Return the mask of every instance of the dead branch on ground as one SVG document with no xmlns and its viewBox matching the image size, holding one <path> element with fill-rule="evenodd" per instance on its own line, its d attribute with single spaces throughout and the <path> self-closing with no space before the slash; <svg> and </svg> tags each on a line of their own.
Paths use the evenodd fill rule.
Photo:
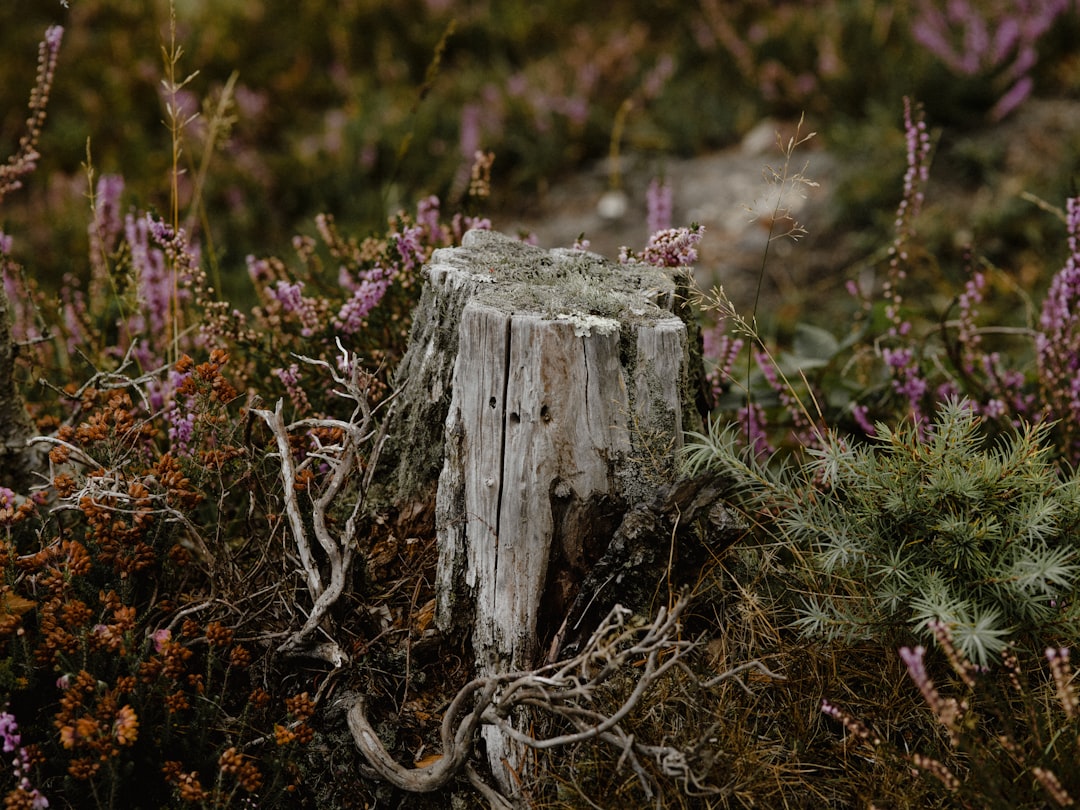
<svg viewBox="0 0 1080 810">
<path fill-rule="evenodd" d="M 352 403 L 354 408 L 348 419 L 308 418 L 285 424 L 282 399 L 278 401 L 274 411 L 256 409 L 251 412 L 263 419 L 275 438 L 286 513 L 308 591 L 313 604 L 302 626 L 290 634 L 278 648 L 279 653 L 315 656 L 341 668 L 348 660 L 348 654 L 331 638 L 316 645 L 312 639 L 328 612 L 344 592 L 356 547 L 359 520 L 362 516 L 365 499 L 385 436 L 385 420 L 381 429 L 377 424 L 369 396 L 373 377 L 362 368 L 358 357 L 345 350 L 339 342 L 340 360 L 337 368 L 325 361 L 299 357 L 305 363 L 325 368 L 338 386 L 332 393 Z M 328 512 L 345 490 L 347 484 L 356 480 L 354 473 L 361 473 L 351 509 L 339 533 L 331 531 Z M 298 431 L 306 431 L 314 444 L 298 463 L 289 436 Z M 311 530 L 309 534 L 301 501 L 298 475 L 314 473 L 303 489 L 309 496 L 311 512 Z M 326 444 L 318 432 L 319 428 L 328 429 L 341 438 Z M 317 557 L 311 534 L 323 555 L 328 574 Z M 321 467 L 325 467 L 326 473 L 315 473 Z"/>
<path fill-rule="evenodd" d="M 631 622 L 631 611 L 615 605 L 580 653 L 571 658 L 533 670 L 480 676 L 461 688 L 444 714 L 440 733 L 443 756 L 432 764 L 414 769 L 397 764 L 382 744 L 367 718 L 367 705 L 363 696 L 352 696 L 346 719 L 355 742 L 377 775 L 400 789 L 421 793 L 439 790 L 464 767 L 468 767 L 471 753 L 480 726 L 493 726 L 513 742 L 533 750 L 554 749 L 596 739 L 613 745 L 619 752 L 619 765 L 626 763 L 635 771 L 648 797 L 654 795 L 652 781 L 642 764 L 643 757 L 654 761 L 662 774 L 675 780 L 688 795 L 717 792 L 695 769 L 687 753 L 669 745 L 649 745 L 636 740 L 623 724 L 652 685 L 676 666 L 700 684 L 684 660 L 698 643 L 681 638 L 680 616 L 688 601 L 681 597 L 670 610 L 662 609 L 650 625 L 638 626 Z M 569 725 L 574 730 L 552 736 L 534 736 L 518 729 L 510 717 L 523 708 Z M 630 693 L 614 711 L 601 711 L 600 687 L 618 673 L 633 672 L 636 680 Z M 743 664 L 709 680 L 708 687 L 753 668 L 771 678 L 783 678 L 756 661 Z"/>
</svg>

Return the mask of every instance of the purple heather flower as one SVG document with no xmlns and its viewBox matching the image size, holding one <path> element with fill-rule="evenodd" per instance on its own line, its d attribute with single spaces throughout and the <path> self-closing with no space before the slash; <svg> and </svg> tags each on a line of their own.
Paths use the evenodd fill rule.
<svg viewBox="0 0 1080 810">
<path fill-rule="evenodd" d="M 61 43 L 64 31 L 63 26 L 55 25 L 50 27 L 46 30 L 45 37 L 45 41 L 50 51 L 57 51 Z"/>
<path fill-rule="evenodd" d="M 715 395 L 719 395 L 728 388 L 732 368 L 745 343 L 742 338 L 733 338 L 725 333 L 725 322 L 721 321 L 712 327 L 702 331 L 702 355 L 709 360 L 713 367 L 707 377 Z"/>
<path fill-rule="evenodd" d="M 84 327 L 84 318 L 87 307 L 84 293 L 69 276 L 65 276 L 65 284 L 61 291 L 62 313 L 65 328 L 67 332 L 67 348 L 69 352 L 74 353 L 78 346 L 82 345 L 86 338 Z"/>
<path fill-rule="evenodd" d="M 988 400 L 983 404 L 981 409 L 983 416 L 989 419 L 996 419 L 1004 416 L 1007 412 L 1006 406 L 1003 400 L 995 397 Z"/>
<path fill-rule="evenodd" d="M 292 282 L 280 280 L 269 291 L 271 296 L 281 304 L 284 311 L 288 313 L 299 313 L 303 308 L 303 292 L 304 285 L 302 281 Z"/>
<path fill-rule="evenodd" d="M 274 277 L 269 260 L 257 258 L 249 254 L 246 258 L 246 263 L 249 276 L 258 289 L 268 284 Z"/>
<path fill-rule="evenodd" d="M 871 437 L 876 436 L 876 428 L 870 421 L 868 417 L 868 408 L 864 405 L 854 405 L 852 408 L 852 415 L 856 423 L 866 436 Z"/>
<path fill-rule="evenodd" d="M 697 246 L 705 229 L 697 224 L 688 228 L 670 228 L 656 232 L 651 236 L 645 249 L 640 256 L 641 261 L 663 267 L 676 267 L 692 265 L 698 261 Z"/>
<path fill-rule="evenodd" d="M 488 218 L 466 216 L 459 212 L 454 215 L 451 224 L 451 232 L 455 242 L 460 243 L 462 236 L 469 230 L 491 230 L 491 222 Z"/>
<path fill-rule="evenodd" d="M 0 713 L 0 740 L 2 740 L 3 752 L 8 753 L 15 751 L 21 743 L 21 736 L 18 732 L 18 726 L 15 716 L 5 711 Z"/>
<path fill-rule="evenodd" d="M 0 715 L 0 745 L 5 753 L 16 753 L 15 758 L 11 762 L 11 772 L 15 779 L 18 789 L 22 790 L 30 799 L 33 810 L 41 810 L 49 807 L 49 802 L 37 789 L 33 788 L 28 775 L 30 767 L 30 757 L 25 748 L 21 746 L 21 736 L 15 716 L 4 710 Z"/>
<path fill-rule="evenodd" d="M 960 348 L 963 371 L 968 375 L 974 375 L 981 355 L 979 348 L 981 337 L 976 326 L 978 306 L 983 300 L 983 293 L 986 283 L 985 273 L 973 269 L 958 300 L 959 317 L 958 318 L 957 343 Z"/>
<path fill-rule="evenodd" d="M 524 96 L 528 92 L 529 84 L 527 77 L 523 73 L 520 72 L 510 75 L 506 81 L 505 87 L 508 95 L 515 98 Z"/>
<path fill-rule="evenodd" d="M 195 414 L 192 410 L 193 404 L 189 402 L 187 407 L 182 410 L 176 405 L 165 413 L 166 419 L 169 423 L 168 434 L 173 452 L 179 456 L 190 456 L 192 451 L 190 446 L 194 433 Z"/>
<path fill-rule="evenodd" d="M 737 420 L 741 426 L 740 434 L 746 446 L 750 448 L 755 458 L 761 460 L 769 457 L 775 452 L 768 440 L 766 430 L 767 419 L 763 409 L 758 403 L 754 402 L 742 407 L 737 413 Z"/>
<path fill-rule="evenodd" d="M 166 267 L 164 254 L 160 249 L 151 247 L 150 239 L 154 223 L 147 217 L 139 217 L 129 214 L 125 219 L 125 238 L 130 248 L 132 265 L 135 271 L 144 310 L 133 316 L 129 325 L 133 334 L 163 334 L 167 328 L 173 292 L 173 284 Z"/>
<path fill-rule="evenodd" d="M 888 272 L 882 294 L 886 302 L 885 314 L 890 324 L 888 335 L 895 338 L 907 336 L 912 324 L 904 318 L 901 309 L 903 301 L 900 285 L 906 277 L 907 246 L 915 233 L 914 222 L 920 211 L 923 201 L 923 188 L 928 179 L 930 142 L 921 107 L 912 104 L 910 98 L 904 97 L 904 123 L 907 148 L 907 169 L 904 176 L 903 195 L 896 212 L 894 241 L 889 250 Z M 910 348 L 884 348 L 882 356 L 891 374 L 894 391 L 908 399 L 914 419 L 921 432 L 924 426 L 921 405 L 927 386 L 916 358 Z"/>
<path fill-rule="evenodd" d="M 317 331 L 320 325 L 318 312 L 313 301 L 303 295 L 304 285 L 302 281 L 291 282 L 284 280 L 280 280 L 268 290 L 270 296 L 280 303 L 284 312 L 294 315 L 298 318 L 301 324 L 301 335 L 308 338 Z"/>
<path fill-rule="evenodd" d="M 778 368 L 767 352 L 759 350 L 754 352 L 754 359 L 765 380 L 776 393 L 780 403 L 787 409 L 794 429 L 797 441 L 804 446 L 811 446 L 815 443 L 814 432 L 798 399 L 788 384 L 781 378 Z"/>
<path fill-rule="evenodd" d="M 1069 0 L 1015 0 L 1009 3 L 992 3 L 973 4 L 965 0 L 948 0 L 943 13 L 938 0 L 921 0 L 911 28 L 914 39 L 955 73 L 966 76 L 999 74 L 1012 84 L 991 110 L 991 118 L 1000 119 L 1013 110 L 1030 94 L 1033 84 L 1028 74 L 1037 60 L 1036 43 L 1052 26 L 1057 17 L 1068 9 Z"/>
<path fill-rule="evenodd" d="M 554 97 L 550 99 L 552 109 L 566 117 L 574 126 L 583 126 L 588 119 L 589 103 L 588 99 L 580 95 L 573 95 L 564 97 Z"/>
<path fill-rule="evenodd" d="M 355 291 L 357 284 L 349 268 L 345 265 L 340 265 L 338 269 L 338 284 L 345 290 L 351 293 Z"/>
<path fill-rule="evenodd" d="M 418 225 L 404 229 L 403 233 L 397 231 L 393 235 L 396 249 L 402 261 L 401 271 L 410 272 L 423 261 L 425 251 L 423 243 L 423 228 Z"/>
<path fill-rule="evenodd" d="M 482 132 L 481 120 L 482 116 L 482 106 L 477 103 L 468 103 L 463 106 L 461 113 L 459 141 L 461 154 L 467 158 L 471 158 L 480 147 Z"/>
<path fill-rule="evenodd" d="M 197 246 L 189 242 L 188 237 L 184 229 L 175 229 L 163 221 L 155 218 L 148 213 L 145 217 L 150 235 L 170 260 L 174 271 L 180 276 L 179 280 L 185 282 L 189 280 L 192 272 L 199 266 L 199 251 Z"/>
<path fill-rule="evenodd" d="M 311 410 L 310 402 L 301 382 L 298 364 L 294 363 L 287 368 L 274 368 L 271 373 L 282 382 L 294 406 L 298 412 L 305 413 Z"/>
<path fill-rule="evenodd" d="M 356 288 L 352 296 L 341 308 L 335 320 L 335 327 L 345 334 L 355 334 L 361 331 L 365 325 L 365 318 L 381 300 L 389 286 L 389 281 L 384 279 L 375 281 L 364 278 Z"/>
<path fill-rule="evenodd" d="M 955 381 L 951 380 L 946 380 L 938 385 L 935 391 L 935 399 L 939 402 L 945 402 L 951 400 L 956 400 L 960 402 L 961 407 L 965 410 L 977 410 L 977 405 L 969 399 L 963 398 Z"/>
<path fill-rule="evenodd" d="M 921 644 L 914 648 L 902 647 L 899 652 L 908 672 L 909 676 L 923 695 L 929 705 L 934 708 L 939 704 L 940 700 L 938 693 L 927 673 L 924 662 L 925 649 Z"/>
<path fill-rule="evenodd" d="M 658 59 L 655 65 L 645 76 L 642 82 L 642 95 L 647 99 L 653 99 L 659 96 L 668 81 L 674 73 L 676 66 L 674 58 L 669 54 L 663 54 Z"/>
<path fill-rule="evenodd" d="M 190 445 L 194 434 L 195 414 L 195 401 L 193 396 L 175 397 L 165 405 L 164 417 L 169 426 L 167 431 L 173 451 L 176 455 L 188 456 L 192 453 Z M 172 369 L 168 375 L 168 381 L 164 387 L 171 393 L 177 392 L 180 387 L 191 375 L 191 371 L 181 374 Z M 160 395 L 164 398 L 167 394 L 163 390 Z"/>
<path fill-rule="evenodd" d="M 156 652 L 159 653 L 164 649 L 165 644 L 171 640 L 171 631 L 165 627 L 154 632 L 151 637 Z"/>
<path fill-rule="evenodd" d="M 1064 266 L 1054 277 L 1044 300 L 1039 322 L 1040 329 L 1036 336 L 1037 365 L 1049 417 L 1073 424 L 1080 416 L 1080 387 L 1077 382 L 1080 371 L 1080 197 L 1067 200 L 1067 226 L 1069 255 Z M 1074 461 L 1080 459 L 1080 448 L 1072 447 L 1069 454 Z"/>
<path fill-rule="evenodd" d="M 113 243 L 123 228 L 120 212 L 120 199 L 125 186 L 122 175 L 107 174 L 100 177 L 96 187 L 94 218 L 90 226 L 91 237 L 100 240 L 100 246 L 106 250 L 111 249 Z"/>
<path fill-rule="evenodd" d="M 1031 94 L 1034 82 L 1030 76 L 1025 76 L 1013 85 L 995 104 L 990 113 L 991 119 L 1000 120 L 1004 118 L 1021 104 Z"/>
</svg>

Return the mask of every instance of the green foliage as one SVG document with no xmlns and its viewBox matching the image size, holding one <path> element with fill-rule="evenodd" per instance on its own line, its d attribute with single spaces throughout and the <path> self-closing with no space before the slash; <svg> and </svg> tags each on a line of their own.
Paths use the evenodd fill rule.
<svg viewBox="0 0 1080 810">
<path fill-rule="evenodd" d="M 785 473 L 766 476 L 742 458 L 731 429 L 688 448 L 686 458 L 694 468 L 715 467 L 743 483 L 758 509 L 765 507 L 773 515 L 769 528 L 799 556 L 796 571 L 804 592 L 796 624 L 805 634 L 846 640 L 892 638 L 905 626 L 925 635 L 932 621 L 948 624 L 961 651 L 982 665 L 997 659 L 1011 637 L 1033 646 L 1076 637 L 1080 624 L 1075 592 L 1080 579 L 1076 530 L 1080 522 L 1080 478 L 1061 479 L 1045 442 L 1048 426 L 1027 427 L 990 445 L 981 429 L 982 421 L 964 401 L 944 404 L 933 425 L 878 425 L 878 438 L 860 446 L 832 432 L 808 452 L 812 460 Z"/>
</svg>

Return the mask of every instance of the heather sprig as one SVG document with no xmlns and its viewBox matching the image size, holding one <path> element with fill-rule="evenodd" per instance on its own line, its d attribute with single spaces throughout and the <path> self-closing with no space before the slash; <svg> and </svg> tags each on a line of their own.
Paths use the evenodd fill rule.
<svg viewBox="0 0 1080 810">
<path fill-rule="evenodd" d="M 653 178 L 648 187 L 646 196 L 647 204 L 647 213 L 646 222 L 649 234 L 654 234 L 672 227 L 673 205 L 674 190 L 668 181 L 660 178 Z"/>
<path fill-rule="evenodd" d="M 282 585 L 264 550 L 214 539 L 240 515 L 253 528 L 274 505 L 250 495 L 241 499 L 239 481 L 258 481 L 260 469 L 237 438 L 243 427 L 235 412 L 236 391 L 222 373 L 229 357 L 217 349 L 201 364 L 185 356 L 171 371 L 172 405 L 150 409 L 163 385 L 148 374 L 119 388 L 119 374 L 101 377 L 112 389 L 82 391 L 80 421 L 40 440 L 51 447 L 53 510 L 36 514 L 15 503 L 11 519 L 36 517 L 37 529 L 20 549 L 3 548 L 0 561 L 15 578 L 0 597 L 4 606 L 25 613 L 24 603 L 35 609 L 35 622 L 4 627 L 3 648 L 19 700 L 27 705 L 59 705 L 53 714 L 27 717 L 47 780 L 72 779 L 59 795 L 70 798 L 71 783 L 86 791 L 88 806 L 111 807 L 139 798 L 164 805 L 177 783 L 159 769 L 164 762 L 184 762 L 184 772 L 200 774 L 209 806 L 230 807 L 234 797 L 250 795 L 265 803 L 275 801 L 294 779 L 284 762 L 313 737 L 307 724 L 314 704 L 305 697 L 259 692 L 249 670 L 259 650 L 258 635 L 273 621 L 289 622 L 289 616 L 275 615 Z M 46 668 L 64 672 L 55 684 L 39 675 Z M 185 410 L 187 432 L 175 432 L 179 410 Z M 275 742 L 275 726 L 291 730 Z M 241 755 L 238 741 L 255 747 Z M 236 619 L 250 609 L 254 621 Z M 168 425 L 172 436 L 162 443 Z"/>
<path fill-rule="evenodd" d="M 892 379 L 892 389 L 905 400 L 915 423 L 920 426 L 925 420 L 925 401 L 929 388 L 910 338 L 912 325 L 903 312 L 903 284 L 907 277 L 916 229 L 916 221 L 924 202 L 924 189 L 929 177 L 929 160 L 931 145 L 922 108 L 904 97 L 904 120 L 907 166 L 903 180 L 903 191 L 894 222 L 894 239 L 888 250 L 888 265 L 882 295 L 886 303 L 885 315 L 889 324 L 888 335 L 892 344 L 882 348 L 882 357 Z"/>
<path fill-rule="evenodd" d="M 707 52 L 720 48 L 728 55 L 738 76 L 761 97 L 778 106 L 798 109 L 803 108 L 815 93 L 820 93 L 822 84 L 842 69 L 835 27 L 829 24 L 831 15 L 819 15 L 825 24 L 811 29 L 822 54 L 815 64 L 806 64 L 796 46 L 795 52 L 776 58 L 776 49 L 786 49 L 792 41 L 797 41 L 819 16 L 797 13 L 801 9 L 750 3 L 734 10 L 718 0 L 705 0 L 701 4 L 702 17 L 695 30 L 695 38 Z M 741 20 L 736 16 L 740 9 L 749 15 L 751 20 Z M 748 36 L 742 25 L 752 28 L 753 36 Z M 764 8 L 775 12 L 763 15 Z"/>
<path fill-rule="evenodd" d="M 48 102 L 54 79 L 61 41 L 63 36 L 63 27 L 52 26 L 47 29 L 39 46 L 37 76 L 29 101 L 30 114 L 26 121 L 24 133 L 20 139 L 17 151 L 0 168 L 0 203 L 6 195 L 22 186 L 22 179 L 36 168 L 39 155 L 37 147 L 45 121 Z"/>
<path fill-rule="evenodd" d="M 954 389 L 964 390 L 982 414 L 991 420 L 1018 425 L 1018 420 L 1039 418 L 1034 411 L 1035 396 L 1023 372 L 1008 365 L 1005 357 L 998 351 L 987 350 L 980 310 L 989 282 L 989 269 L 979 265 L 968 249 L 964 258 L 964 265 L 967 276 L 963 289 L 953 301 L 958 317 L 943 324 L 945 347 L 955 374 Z"/>
<path fill-rule="evenodd" d="M 92 184 L 93 174 L 92 169 L 88 169 L 88 178 L 91 182 L 90 202 L 92 218 L 88 227 L 89 245 L 89 257 L 91 269 L 91 286 L 112 279 L 110 270 L 117 257 L 116 253 L 121 235 L 124 234 L 125 224 L 121 208 L 125 184 L 122 176 L 114 174 L 102 175 L 98 180 L 96 186 Z"/>
<path fill-rule="evenodd" d="M 712 327 L 702 330 L 703 341 L 702 354 L 712 362 L 712 366 L 706 374 L 715 398 L 730 389 L 733 367 L 740 354 L 745 343 L 744 339 L 727 334 L 725 319 L 720 318 Z"/>
<path fill-rule="evenodd" d="M 929 669 L 935 667 L 942 682 L 949 671 L 922 646 L 899 649 L 908 677 L 921 695 L 923 707 L 946 734 L 946 743 L 931 755 L 923 752 L 930 743 L 914 746 L 889 739 L 828 700 L 822 701 L 822 712 L 840 721 L 851 737 L 883 759 L 911 767 L 945 789 L 950 802 L 999 810 L 1075 805 L 1080 788 L 1075 766 L 1078 751 L 1077 690 L 1068 648 L 1047 647 L 1044 656 L 1050 671 L 1051 692 L 1029 682 L 1014 651 L 1006 651 L 1001 667 L 988 669 L 976 666 L 963 652 L 951 646 L 952 629 L 940 624 L 934 629 L 954 674 L 959 676 L 960 697 L 943 695 Z"/>
<path fill-rule="evenodd" d="M 303 356 L 330 363 L 340 354 L 339 341 L 362 357 L 368 370 L 385 375 L 389 363 L 403 354 L 421 269 L 435 249 L 457 243 L 468 228 L 490 228 L 490 221 L 458 212 L 445 222 L 439 198 L 430 194 L 418 203 L 414 214 L 401 211 L 387 222 L 387 231 L 360 239 L 346 234 L 331 215 L 321 214 L 314 221 L 317 238 L 298 236 L 292 242 L 299 264 L 293 267 L 277 256 L 247 258 L 248 273 L 261 302 L 247 314 L 229 310 L 221 303 L 207 302 L 202 329 L 207 339 L 226 340 L 244 349 L 252 368 L 245 373 L 280 381 L 288 398 L 299 408 L 319 411 L 336 404 L 309 389 L 302 398 L 299 384 L 306 371 L 282 360 Z M 486 195 L 486 172 L 490 170 L 491 155 L 479 155 L 474 192 Z"/>
<path fill-rule="evenodd" d="M 1072 197 L 1067 203 L 1068 256 L 1064 266 L 1054 277 L 1044 300 L 1035 341 L 1039 383 L 1045 418 L 1056 420 L 1055 430 L 1060 433 L 1062 450 L 1067 460 L 1074 464 L 1080 461 L 1080 198 Z"/>
<path fill-rule="evenodd" d="M 5 757 L 11 763 L 11 776 L 15 785 L 5 794 L 4 805 L 9 808 L 25 808 L 29 810 L 42 810 L 49 807 L 49 802 L 39 789 L 33 786 L 30 776 L 33 765 L 31 754 L 27 747 L 23 746 L 16 717 L 8 711 L 6 706 L 4 711 L 0 712 L 0 746 Z"/>
<path fill-rule="evenodd" d="M 698 259 L 697 246 L 704 232 L 704 228 L 695 222 L 688 227 L 670 228 L 653 233 L 642 251 L 636 254 L 625 247 L 621 249 L 619 259 L 624 264 L 634 261 L 665 267 L 685 267 L 695 264 Z"/>
</svg>

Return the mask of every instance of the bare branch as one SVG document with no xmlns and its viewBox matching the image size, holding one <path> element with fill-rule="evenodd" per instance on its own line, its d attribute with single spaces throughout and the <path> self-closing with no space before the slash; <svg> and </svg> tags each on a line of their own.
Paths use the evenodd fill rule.
<svg viewBox="0 0 1080 810">
<path fill-rule="evenodd" d="M 375 416 L 369 400 L 371 377 L 362 368 L 357 357 L 339 345 L 342 353 L 338 369 L 326 361 L 299 356 L 302 361 L 324 368 L 338 385 L 331 393 L 355 403 L 349 420 L 323 418 L 301 419 L 286 426 L 283 414 L 283 401 L 279 399 L 274 410 L 252 410 L 268 425 L 276 441 L 286 513 L 313 605 L 303 624 L 278 648 L 278 652 L 314 655 L 341 667 L 349 658 L 332 640 L 312 647 L 309 640 L 323 622 L 328 612 L 344 592 L 355 551 L 358 522 L 363 510 L 366 493 L 386 432 L 374 428 Z M 329 570 L 329 578 L 325 577 L 307 529 L 297 487 L 297 473 L 312 469 L 317 464 L 325 465 L 329 471 L 320 484 L 313 480 L 306 485 L 311 499 L 311 530 Z M 340 534 L 332 533 L 326 516 L 364 465 L 360 449 L 368 445 L 367 474 L 361 476 L 348 517 Z M 299 464 L 294 460 L 290 435 L 299 431 L 312 431 L 315 427 L 340 431 L 341 440 L 327 445 L 313 435 L 316 446 Z"/>
<path fill-rule="evenodd" d="M 479 726 L 495 727 L 510 740 L 533 750 L 549 750 L 598 739 L 620 749 L 620 765 L 628 763 L 637 775 L 647 796 L 654 796 L 650 778 L 640 761 L 642 757 L 655 761 L 661 773 L 676 780 L 689 796 L 718 792 L 695 770 L 687 753 L 671 746 L 643 744 L 621 726 L 651 686 L 675 666 L 692 675 L 684 660 L 697 644 L 682 638 L 679 618 L 688 601 L 680 598 L 670 610 L 662 609 L 650 625 L 641 627 L 630 624 L 631 612 L 620 606 L 614 607 L 579 654 L 571 658 L 530 671 L 488 675 L 476 678 L 461 689 L 445 713 L 441 729 L 442 759 L 422 768 L 410 768 L 397 763 L 384 748 L 366 717 L 366 699 L 357 696 L 348 710 L 348 724 L 358 747 L 377 774 L 397 787 L 414 792 L 429 792 L 440 788 L 462 768 L 466 767 Z M 517 710 L 535 710 L 570 724 L 576 731 L 549 737 L 521 732 L 509 719 Z M 604 713 L 595 709 L 600 685 L 617 673 L 635 672 L 635 686 L 614 712 Z M 756 661 L 734 668 L 707 681 L 709 687 L 752 668 L 779 678 Z M 480 790 L 493 808 L 513 806 L 504 798 L 494 801 L 487 793 L 493 789 L 486 785 Z"/>
</svg>

